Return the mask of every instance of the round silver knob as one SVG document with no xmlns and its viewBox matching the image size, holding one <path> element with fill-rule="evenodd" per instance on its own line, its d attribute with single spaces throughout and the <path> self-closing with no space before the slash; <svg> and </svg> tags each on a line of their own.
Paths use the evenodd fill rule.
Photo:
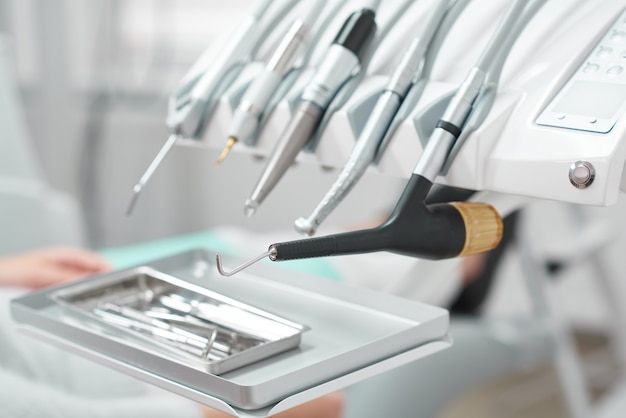
<svg viewBox="0 0 626 418">
<path fill-rule="evenodd" d="M 572 185 L 580 189 L 584 189 L 590 186 L 593 182 L 595 178 L 595 169 L 593 165 L 587 161 L 576 161 L 570 166 L 569 173 L 569 179 Z"/>
</svg>

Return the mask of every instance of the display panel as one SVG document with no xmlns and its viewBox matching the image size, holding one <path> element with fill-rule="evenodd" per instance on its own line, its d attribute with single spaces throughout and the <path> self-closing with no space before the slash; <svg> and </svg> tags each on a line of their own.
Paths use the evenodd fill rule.
<svg viewBox="0 0 626 418">
<path fill-rule="evenodd" d="M 610 83 L 605 83 L 585 81 L 576 81 L 565 90 L 563 94 L 553 108 L 551 112 L 560 113 L 567 115 L 573 115 L 606 119 L 614 117 L 626 101 L 626 85 Z"/>
</svg>

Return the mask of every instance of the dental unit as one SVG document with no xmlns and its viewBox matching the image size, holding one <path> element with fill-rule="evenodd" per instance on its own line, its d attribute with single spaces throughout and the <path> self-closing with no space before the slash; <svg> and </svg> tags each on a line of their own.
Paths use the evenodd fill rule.
<svg viewBox="0 0 626 418">
<path fill-rule="evenodd" d="M 524 0 L 514 2 L 503 18 L 477 63 L 469 72 L 464 81 L 459 87 L 436 126 L 397 204 L 386 221 L 376 228 L 336 234 L 327 236 L 272 244 L 267 251 L 231 271 L 224 270 L 219 253 L 216 257 L 217 270 L 223 275 L 233 275 L 257 261 L 266 257 L 273 261 L 384 251 L 430 259 L 438 259 L 469 255 L 486 251 L 495 247 L 500 241 L 502 234 L 502 222 L 499 215 L 491 205 L 471 202 L 460 202 L 428 205 L 424 202 L 436 178 L 441 171 L 454 145 L 474 111 L 479 107 L 481 95 L 487 87 L 493 87 L 497 82 L 508 51 L 522 29 L 546 1 L 538 0 L 529 4 Z"/>
</svg>

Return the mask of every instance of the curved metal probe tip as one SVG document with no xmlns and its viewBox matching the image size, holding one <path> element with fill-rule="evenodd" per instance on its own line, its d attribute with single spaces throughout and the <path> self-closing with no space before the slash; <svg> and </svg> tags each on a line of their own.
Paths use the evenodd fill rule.
<svg viewBox="0 0 626 418">
<path fill-rule="evenodd" d="M 220 274 L 224 276 L 231 276 L 246 268 L 255 263 L 266 257 L 270 257 L 270 259 L 276 256 L 277 250 L 272 246 L 269 250 L 265 252 L 242 264 L 230 271 L 224 271 L 223 267 L 220 254 L 216 254 L 216 263 L 217 269 Z"/>
<path fill-rule="evenodd" d="M 214 167 L 218 167 L 226 158 L 237 141 L 238 140 L 234 137 L 229 137 L 227 142 L 224 148 L 221 153 L 218 157 L 214 164 Z"/>
</svg>

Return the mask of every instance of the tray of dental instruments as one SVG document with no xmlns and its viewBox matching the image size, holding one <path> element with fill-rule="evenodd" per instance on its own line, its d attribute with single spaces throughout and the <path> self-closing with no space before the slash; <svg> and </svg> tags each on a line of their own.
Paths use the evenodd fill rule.
<svg viewBox="0 0 626 418">
<path fill-rule="evenodd" d="M 11 306 L 13 318 L 26 332 L 117 369 L 198 401 L 213 405 L 214 399 L 243 410 L 256 410 L 267 407 L 291 396 L 368 368 L 383 372 L 387 363 L 397 366 L 404 355 L 429 343 L 445 339 L 448 331 L 448 312 L 442 309 L 338 282 L 311 276 L 265 263 L 228 278 L 219 275 L 216 271 L 212 252 L 198 249 L 146 263 L 137 267 L 96 276 L 77 282 L 38 291 L 13 300 Z M 225 258 L 225 262 L 235 264 L 239 260 Z"/>
<path fill-rule="evenodd" d="M 109 324 L 128 333 L 128 339 L 135 339 L 147 346 L 161 349 L 173 356 L 183 357 L 192 362 L 202 362 L 209 373 L 220 374 L 299 346 L 301 333 L 309 329 L 304 325 L 298 324 L 216 293 L 190 284 L 146 266 L 142 266 L 114 275 L 110 279 L 58 291 L 52 296 L 66 306 L 88 316 L 99 326 Z"/>
</svg>

